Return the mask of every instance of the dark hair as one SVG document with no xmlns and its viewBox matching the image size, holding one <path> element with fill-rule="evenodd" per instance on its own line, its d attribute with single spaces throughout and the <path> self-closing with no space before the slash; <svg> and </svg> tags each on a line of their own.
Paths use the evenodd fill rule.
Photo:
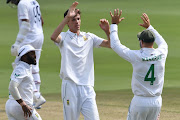
<svg viewBox="0 0 180 120">
<path fill-rule="evenodd" d="M 64 18 L 65 18 L 69 10 L 70 9 L 66 10 L 64 14 Z M 77 13 L 78 14 L 80 15 L 81 13 L 80 9 Z M 75 10 L 77 10 L 76 8 Z"/>
<path fill-rule="evenodd" d="M 141 40 L 146 43 L 153 43 L 155 40 L 155 35 L 149 30 L 145 30 L 143 31 L 139 33 L 138 32 L 137 38 L 138 36 L 139 40 Z"/>
<path fill-rule="evenodd" d="M 7 0 L 6 3 L 9 4 L 7 3 L 11 2 L 16 5 L 19 5 L 17 4 L 21 1 L 19 0 Z"/>
</svg>

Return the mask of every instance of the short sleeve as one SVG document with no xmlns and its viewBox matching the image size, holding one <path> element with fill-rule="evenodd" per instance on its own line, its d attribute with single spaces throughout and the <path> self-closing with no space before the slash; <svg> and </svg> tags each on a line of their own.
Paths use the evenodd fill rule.
<svg viewBox="0 0 180 120">
<path fill-rule="evenodd" d="M 18 5 L 18 18 L 21 19 L 29 19 L 28 12 L 28 8 L 24 3 L 20 2 Z"/>
<path fill-rule="evenodd" d="M 67 32 L 62 32 L 58 35 L 61 36 L 61 39 L 59 43 L 55 42 L 54 41 L 55 45 L 60 46 L 61 46 L 62 43 L 65 37 L 66 33 Z"/>
<path fill-rule="evenodd" d="M 93 47 L 97 47 L 96 48 L 100 47 L 100 45 L 103 41 L 104 39 L 99 37 L 94 34 L 90 33 L 88 33 L 89 35 L 93 40 Z"/>
</svg>

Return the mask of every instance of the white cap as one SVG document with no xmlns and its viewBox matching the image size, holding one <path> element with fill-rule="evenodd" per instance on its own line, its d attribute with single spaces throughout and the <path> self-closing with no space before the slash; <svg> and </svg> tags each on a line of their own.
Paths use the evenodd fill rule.
<svg viewBox="0 0 180 120">
<path fill-rule="evenodd" d="M 31 51 L 40 51 L 42 49 L 36 49 L 30 45 L 23 45 L 18 51 L 18 55 L 15 62 L 18 62 L 20 60 L 22 56 Z"/>
</svg>

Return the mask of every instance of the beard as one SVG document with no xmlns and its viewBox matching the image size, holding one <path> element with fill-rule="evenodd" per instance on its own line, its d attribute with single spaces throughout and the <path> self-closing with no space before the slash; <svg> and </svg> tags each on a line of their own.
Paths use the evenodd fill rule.
<svg viewBox="0 0 180 120">
<path fill-rule="evenodd" d="M 29 65 L 30 64 L 36 65 L 36 59 L 33 57 L 29 55 L 27 57 Z"/>
</svg>

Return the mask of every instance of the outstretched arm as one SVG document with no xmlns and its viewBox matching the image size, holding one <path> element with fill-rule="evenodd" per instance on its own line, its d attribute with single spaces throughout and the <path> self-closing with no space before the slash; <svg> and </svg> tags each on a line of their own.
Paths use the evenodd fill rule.
<svg viewBox="0 0 180 120">
<path fill-rule="evenodd" d="M 144 22 L 139 24 L 139 25 L 153 32 L 155 36 L 155 41 L 158 46 L 158 48 L 162 48 L 166 50 L 166 52 L 168 47 L 167 44 L 161 35 L 154 29 L 150 23 L 150 20 L 147 14 L 145 13 L 143 13 L 141 17 L 141 18 L 143 21 Z"/>
<path fill-rule="evenodd" d="M 111 31 L 110 35 L 111 41 L 111 48 L 115 48 L 116 46 L 120 44 L 119 38 L 117 33 L 118 31 L 118 26 L 117 26 L 123 19 L 124 21 L 124 17 L 120 18 L 122 14 L 122 10 L 119 11 L 119 9 L 115 9 L 114 12 L 114 16 L 110 10 L 111 20 L 111 24 L 112 22 L 111 27 Z"/>
<path fill-rule="evenodd" d="M 119 56 L 128 61 L 130 62 L 134 61 L 131 59 L 133 58 L 133 54 L 130 49 L 125 46 L 121 44 L 118 36 L 118 26 L 117 26 L 124 18 L 123 16 L 121 19 L 122 9 L 120 12 L 119 9 L 115 9 L 114 12 L 114 16 L 111 11 L 110 14 L 112 19 L 111 23 L 112 21 L 112 23 L 110 27 L 110 35 L 111 47 Z"/>
<path fill-rule="evenodd" d="M 61 23 L 60 23 L 51 36 L 51 40 L 52 40 L 57 43 L 59 43 L 61 40 L 61 36 L 59 34 L 61 33 L 65 26 L 68 22 L 70 19 L 71 18 L 75 16 L 79 10 L 76 10 L 76 7 L 79 3 L 75 1 L 71 6 L 69 9 L 68 13 Z"/>
</svg>

